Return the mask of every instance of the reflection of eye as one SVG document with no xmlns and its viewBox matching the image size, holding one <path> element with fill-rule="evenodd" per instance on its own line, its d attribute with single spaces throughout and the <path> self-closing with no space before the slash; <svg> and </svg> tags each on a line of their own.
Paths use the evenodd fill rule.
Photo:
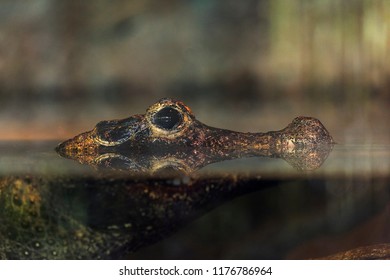
<svg viewBox="0 0 390 280">
<path fill-rule="evenodd" d="M 98 156 L 95 160 L 96 165 L 101 168 L 106 168 L 116 170 L 122 170 L 135 172 L 139 172 L 143 170 L 143 168 L 137 164 L 137 163 L 126 157 L 118 154 L 112 153 L 109 153 Z"/>
<path fill-rule="evenodd" d="M 176 128 L 183 122 L 183 118 L 180 112 L 177 110 L 171 107 L 165 107 L 156 113 L 153 117 L 152 122 L 157 126 L 162 129 L 169 130 Z"/>
<path fill-rule="evenodd" d="M 185 165 L 185 163 L 178 161 L 167 161 L 161 160 L 163 161 L 158 161 L 154 163 L 154 165 L 151 170 L 153 175 L 154 176 L 164 178 L 180 178 L 189 174 L 191 171 L 188 166 Z"/>
</svg>

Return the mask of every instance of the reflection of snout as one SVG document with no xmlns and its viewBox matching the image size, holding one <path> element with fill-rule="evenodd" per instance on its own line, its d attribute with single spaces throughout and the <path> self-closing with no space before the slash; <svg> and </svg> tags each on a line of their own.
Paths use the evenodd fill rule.
<svg viewBox="0 0 390 280">
<path fill-rule="evenodd" d="M 330 144 L 325 144 L 315 145 L 307 147 L 304 147 L 296 149 L 292 152 L 288 153 L 283 153 L 280 157 L 287 161 L 291 165 L 295 168 L 301 171 L 312 171 L 320 167 L 326 159 L 332 150 L 334 144 L 332 143 Z"/>
</svg>

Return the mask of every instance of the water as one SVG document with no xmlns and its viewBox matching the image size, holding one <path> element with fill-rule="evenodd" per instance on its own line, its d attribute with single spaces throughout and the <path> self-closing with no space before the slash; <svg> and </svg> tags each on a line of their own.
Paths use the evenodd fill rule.
<svg viewBox="0 0 390 280">
<path fill-rule="evenodd" d="M 390 147 L 385 145 L 336 145 L 321 167 L 315 171 L 305 172 L 296 170 L 283 160 L 265 157 L 232 160 L 211 164 L 189 174 L 178 172 L 144 174 L 98 169 L 59 157 L 54 150 L 57 141 L 40 142 L 1 142 L 0 150 L 0 258 L 22 258 L 75 259 L 79 258 L 184 259 L 286 259 L 317 258 L 364 246 L 390 242 L 390 194 L 389 189 Z"/>
</svg>

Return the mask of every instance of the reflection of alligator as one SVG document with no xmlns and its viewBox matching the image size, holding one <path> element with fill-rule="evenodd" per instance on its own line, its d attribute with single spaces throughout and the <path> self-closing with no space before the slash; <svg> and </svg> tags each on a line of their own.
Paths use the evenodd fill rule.
<svg viewBox="0 0 390 280">
<path fill-rule="evenodd" d="M 262 156 L 282 158 L 300 170 L 312 170 L 318 168 L 326 158 L 332 149 L 334 143 L 332 138 L 319 120 L 309 117 L 297 117 L 283 130 L 264 133 L 243 133 L 209 127 L 196 120 L 190 109 L 181 102 L 168 99 L 162 99 L 148 109 L 145 115 L 135 115 L 123 120 L 103 121 L 97 124 L 93 130 L 81 134 L 60 144 L 57 148 L 57 152 L 61 155 L 89 165 L 110 167 L 132 171 L 153 171 L 167 165 L 190 172 L 210 163 L 230 159 L 243 157 Z"/>
<path fill-rule="evenodd" d="M 155 242 L 218 205 L 235 196 L 261 187 L 258 179 L 244 179 L 238 180 L 236 176 L 227 176 L 214 179 L 210 178 L 180 177 L 173 179 L 132 179 L 131 178 L 102 175 L 67 179 L 63 178 L 52 178 L 41 176 L 14 176 L 0 179 L 0 259 L 68 259 L 125 258 L 129 252 Z"/>
</svg>

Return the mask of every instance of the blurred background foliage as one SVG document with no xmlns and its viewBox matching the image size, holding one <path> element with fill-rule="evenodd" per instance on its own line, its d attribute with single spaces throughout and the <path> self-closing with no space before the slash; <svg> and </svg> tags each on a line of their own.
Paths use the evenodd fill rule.
<svg viewBox="0 0 390 280">
<path fill-rule="evenodd" d="M 62 139 L 92 128 L 101 119 L 123 118 L 136 113 L 143 113 L 147 107 L 163 96 L 181 99 L 189 105 L 200 120 L 210 125 L 244 131 L 263 131 L 283 128 L 296 115 L 310 115 L 320 119 L 340 143 L 382 144 L 390 142 L 389 118 L 390 92 L 390 0 L 301 0 L 297 1 L 271 0 L 256 1 L 216 0 L 110 0 L 79 1 L 71 0 L 0 0 L 0 139 Z"/>
</svg>

